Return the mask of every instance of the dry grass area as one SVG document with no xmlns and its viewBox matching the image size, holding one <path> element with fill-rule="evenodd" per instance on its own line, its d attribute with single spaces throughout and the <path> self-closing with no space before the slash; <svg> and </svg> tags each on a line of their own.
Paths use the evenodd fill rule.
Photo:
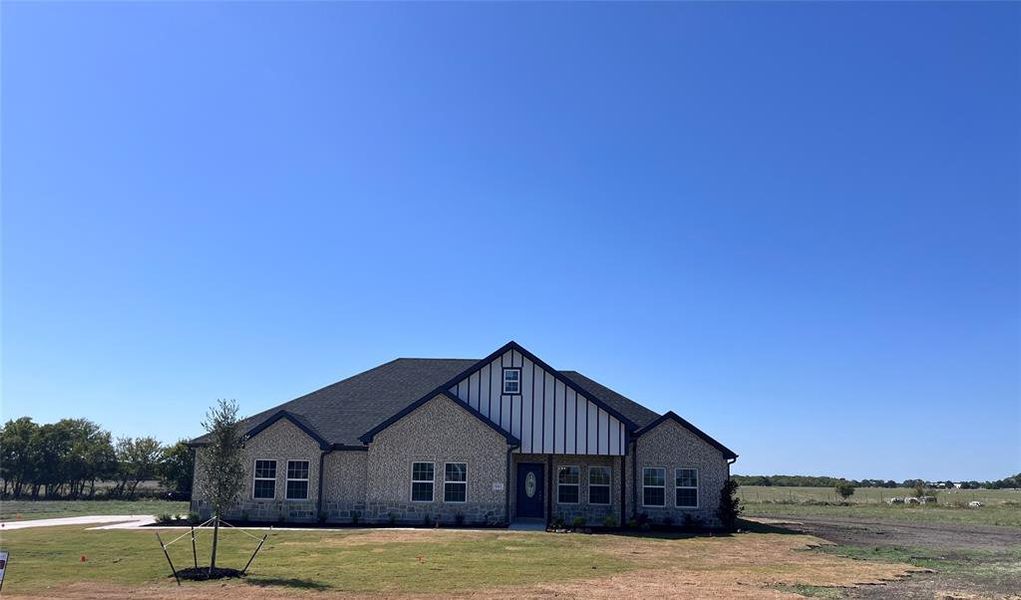
<svg viewBox="0 0 1021 600">
<path fill-rule="evenodd" d="M 249 579 L 224 583 L 187 583 L 181 588 L 158 572 L 142 576 L 132 585 L 122 577 L 67 578 L 42 584 L 5 586 L 5 599 L 69 599 L 102 598 L 196 600 L 202 598 L 241 600 L 383 598 L 437 599 L 442 598 L 530 599 L 565 598 L 799 598 L 777 587 L 798 585 L 843 587 L 881 583 L 905 576 L 913 566 L 854 560 L 835 555 L 804 551 L 823 542 L 812 536 L 766 531 L 719 537 L 642 537 L 623 535 L 554 534 L 504 531 L 350 530 L 346 532 L 280 532 Z M 123 531 L 117 539 L 104 532 L 85 532 L 96 543 L 128 539 Z M 357 565 L 343 558 L 361 555 Z M 401 561 L 395 571 L 393 560 Z"/>
</svg>

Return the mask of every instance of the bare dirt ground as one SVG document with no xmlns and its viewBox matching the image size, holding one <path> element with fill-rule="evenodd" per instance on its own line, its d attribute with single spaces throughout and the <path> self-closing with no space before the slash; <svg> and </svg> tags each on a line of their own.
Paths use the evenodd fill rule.
<svg viewBox="0 0 1021 600">
<path fill-rule="evenodd" d="M 778 519 L 760 519 L 775 525 L 817 537 L 842 546 L 873 549 L 893 549 L 920 550 L 918 559 L 932 566 L 932 573 L 921 572 L 881 587 L 867 586 L 845 590 L 845 596 L 852 598 L 950 599 L 993 598 L 1021 598 L 1021 529 L 978 525 L 945 523 L 936 524 L 918 523 L 898 523 L 845 519 L 798 517 L 789 521 Z"/>
</svg>

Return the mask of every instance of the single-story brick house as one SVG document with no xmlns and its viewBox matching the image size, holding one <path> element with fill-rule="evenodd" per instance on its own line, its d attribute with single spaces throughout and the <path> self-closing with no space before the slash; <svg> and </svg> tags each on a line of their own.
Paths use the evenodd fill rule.
<svg viewBox="0 0 1021 600">
<path fill-rule="evenodd" d="M 483 359 L 397 359 L 243 420 L 247 482 L 240 501 L 228 519 L 424 524 L 437 521 L 497 525 L 522 520 L 573 522 L 579 515 L 592 525 L 622 523 L 643 513 L 657 523 L 669 517 L 678 525 L 689 519 L 714 527 L 720 492 L 738 455 L 671 411 L 661 415 L 574 371 L 558 371 L 513 341 Z M 191 509 L 204 515 L 210 512 L 197 481 Z M 197 478 L 206 436 L 195 438 Z"/>
</svg>

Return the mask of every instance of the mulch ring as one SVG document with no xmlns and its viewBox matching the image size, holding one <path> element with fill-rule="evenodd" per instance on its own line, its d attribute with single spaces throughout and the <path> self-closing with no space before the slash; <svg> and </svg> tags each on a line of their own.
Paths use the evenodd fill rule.
<svg viewBox="0 0 1021 600">
<path fill-rule="evenodd" d="M 210 573 L 209 567 L 200 567 L 196 568 L 192 567 L 177 571 L 177 575 L 182 579 L 196 581 L 201 581 L 217 579 L 239 578 L 244 576 L 240 570 L 231 568 L 216 568 Z"/>
</svg>

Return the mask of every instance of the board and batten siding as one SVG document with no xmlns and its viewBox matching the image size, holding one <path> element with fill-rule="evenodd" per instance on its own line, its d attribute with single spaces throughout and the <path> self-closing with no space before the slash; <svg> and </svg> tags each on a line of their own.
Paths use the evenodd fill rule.
<svg viewBox="0 0 1021 600">
<path fill-rule="evenodd" d="M 543 368 L 513 348 L 465 377 L 449 390 L 453 394 L 501 428 L 522 441 L 518 453 L 602 455 L 617 456 L 625 454 L 625 427 L 618 419 L 571 387 L 561 378 Z M 521 368 L 521 394 L 502 394 L 502 370 L 506 367 Z"/>
</svg>

